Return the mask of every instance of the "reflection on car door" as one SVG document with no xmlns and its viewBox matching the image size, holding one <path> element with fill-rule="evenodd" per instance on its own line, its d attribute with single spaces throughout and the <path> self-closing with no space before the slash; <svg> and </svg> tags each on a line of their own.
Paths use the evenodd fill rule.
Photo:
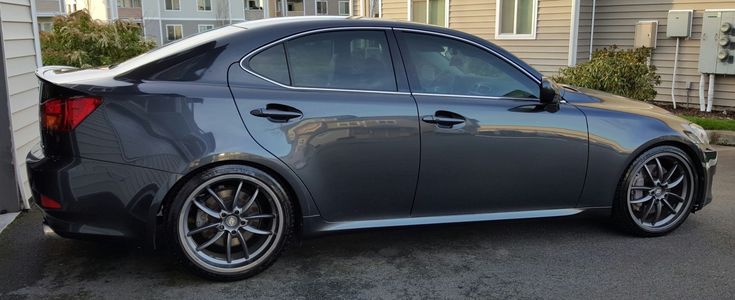
<svg viewBox="0 0 735 300">
<path fill-rule="evenodd" d="M 348 31 L 344 30 L 315 33 L 276 44 L 246 59 L 247 68 L 256 75 L 261 87 L 241 87 L 231 81 L 231 89 L 248 130 L 259 143 L 289 166 L 307 186 L 324 218 L 333 221 L 409 217 L 418 175 L 419 151 L 419 137 L 416 105 L 408 90 L 404 72 L 395 72 L 391 57 L 399 57 L 388 45 L 387 35 L 392 35 L 391 31 L 375 30 Z M 230 78 L 250 75 L 240 68 L 231 68 Z M 396 73 L 403 77 L 403 88 L 396 81 Z"/>
<path fill-rule="evenodd" d="M 419 108 L 421 139 L 421 162 L 419 180 L 412 216 L 421 216 L 562 208 L 574 207 L 584 184 L 588 150 L 586 120 L 584 115 L 573 105 L 543 106 L 538 101 L 539 83 L 497 55 L 473 44 L 447 37 L 398 30 L 399 43 L 409 77 L 411 88 Z"/>
</svg>

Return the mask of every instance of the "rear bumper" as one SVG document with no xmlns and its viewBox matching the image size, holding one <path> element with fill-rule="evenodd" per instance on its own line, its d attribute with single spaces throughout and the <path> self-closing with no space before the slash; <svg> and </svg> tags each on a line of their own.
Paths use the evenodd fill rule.
<svg viewBox="0 0 735 300">
<path fill-rule="evenodd" d="M 35 147 L 27 156 L 26 162 L 33 199 L 44 215 L 44 223 L 60 236 L 71 238 L 96 239 L 139 239 L 149 234 L 150 223 L 155 220 L 155 207 L 167 190 L 172 177 L 171 173 L 134 166 L 81 158 L 44 157 L 40 147 Z M 54 200 L 60 204 L 60 208 L 44 208 L 41 203 L 41 195 Z"/>
<path fill-rule="evenodd" d="M 705 160 L 702 165 L 704 177 L 703 181 L 704 191 L 701 200 L 698 205 L 694 207 L 695 211 L 702 208 L 711 202 L 713 198 L 712 193 L 712 188 L 714 177 L 716 171 L 718 159 L 718 155 L 716 151 L 712 149 L 708 148 L 704 150 L 704 158 Z"/>
</svg>

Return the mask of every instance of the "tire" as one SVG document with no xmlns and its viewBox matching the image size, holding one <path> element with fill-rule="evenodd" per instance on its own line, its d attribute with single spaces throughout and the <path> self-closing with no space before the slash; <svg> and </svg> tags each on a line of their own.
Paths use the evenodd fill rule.
<svg viewBox="0 0 735 300">
<path fill-rule="evenodd" d="M 283 187 L 275 178 L 256 168 L 242 165 L 222 165 L 197 173 L 178 190 L 172 203 L 164 212 L 166 219 L 166 236 L 169 247 L 177 261 L 185 265 L 195 273 L 206 278 L 219 281 L 241 280 L 258 274 L 272 265 L 293 237 L 294 227 L 294 211 L 291 200 Z"/>
<path fill-rule="evenodd" d="M 650 237 L 666 235 L 680 226 L 690 214 L 697 189 L 697 179 L 691 158 L 681 149 L 671 146 L 658 146 L 646 151 L 633 161 L 618 185 L 615 199 L 613 205 L 613 218 L 615 223 L 624 230 L 635 235 L 646 237 Z"/>
</svg>

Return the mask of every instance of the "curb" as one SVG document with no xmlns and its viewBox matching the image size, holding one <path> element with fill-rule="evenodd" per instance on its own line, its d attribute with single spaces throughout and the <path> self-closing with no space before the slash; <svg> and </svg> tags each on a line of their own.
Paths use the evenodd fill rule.
<svg viewBox="0 0 735 300">
<path fill-rule="evenodd" d="M 712 144 L 730 146 L 735 146 L 735 131 L 717 130 L 706 130 L 707 133 L 710 139 L 710 143 Z"/>
</svg>

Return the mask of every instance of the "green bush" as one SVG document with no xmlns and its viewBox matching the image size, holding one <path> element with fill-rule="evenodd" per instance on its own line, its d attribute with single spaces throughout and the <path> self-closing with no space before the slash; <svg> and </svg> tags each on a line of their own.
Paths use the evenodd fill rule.
<svg viewBox="0 0 735 300">
<path fill-rule="evenodd" d="M 43 65 L 65 65 L 85 68 L 90 67 L 105 66 L 118 63 L 147 51 L 155 46 L 155 42 L 143 39 L 140 28 L 132 23 L 125 21 L 104 22 L 93 20 L 86 11 L 78 11 L 67 16 L 54 18 L 52 32 L 42 32 L 40 36 L 43 61 Z"/>
<path fill-rule="evenodd" d="M 554 80 L 561 83 L 604 91 L 634 99 L 647 101 L 654 99 L 657 93 L 654 87 L 660 83 L 660 76 L 656 74 L 656 66 L 646 64 L 651 54 L 651 48 L 621 49 L 614 47 L 595 50 L 590 61 L 582 63 L 573 67 L 562 68 L 558 76 L 554 76 Z"/>
</svg>

